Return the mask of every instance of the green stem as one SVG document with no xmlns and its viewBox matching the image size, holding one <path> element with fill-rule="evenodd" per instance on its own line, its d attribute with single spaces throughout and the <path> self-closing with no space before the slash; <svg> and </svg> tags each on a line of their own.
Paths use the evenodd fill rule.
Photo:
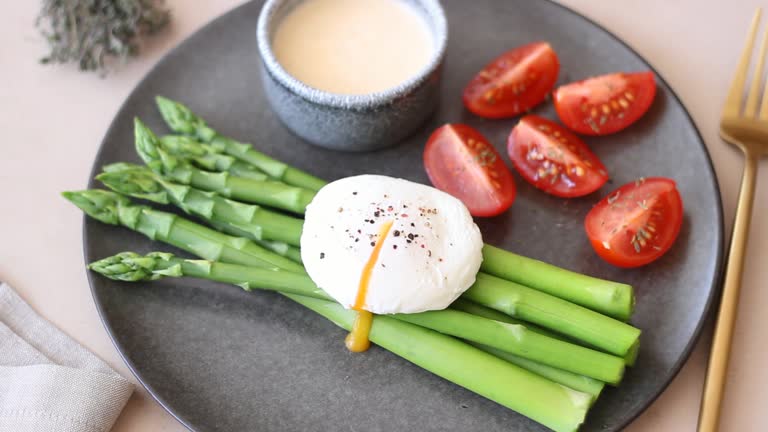
<svg viewBox="0 0 768 432">
<path fill-rule="evenodd" d="M 558 333 L 518 319 L 514 318 L 507 314 L 479 304 L 462 297 L 453 302 L 450 306 L 451 308 L 482 317 L 511 324 L 517 324 L 526 326 L 530 330 L 551 337 L 572 342 L 572 340 L 568 340 Z"/>
<path fill-rule="evenodd" d="M 584 376 L 552 367 L 485 345 L 479 344 L 472 342 L 467 342 L 471 345 L 529 371 L 537 374 L 550 380 L 568 387 L 592 395 L 591 404 L 594 404 L 605 386 L 603 382 Z"/>
<path fill-rule="evenodd" d="M 299 248 L 295 247 L 283 242 L 268 240 L 256 239 L 252 233 L 254 227 L 247 225 L 237 225 L 226 222 L 220 222 L 219 219 L 210 219 L 206 221 L 217 230 L 235 236 L 248 238 L 261 246 L 278 254 L 286 257 L 297 263 L 302 263 L 301 253 Z"/>
<path fill-rule="evenodd" d="M 524 325 L 509 324 L 480 317 L 459 310 L 445 309 L 447 310 L 422 312 L 417 314 L 394 314 L 395 318 L 433 329 L 457 337 L 486 345 L 547 365 L 616 385 L 620 382 L 624 371 L 624 362 L 622 358 L 617 357 L 556 339 L 528 330 Z"/>
<path fill-rule="evenodd" d="M 309 278 L 304 275 L 279 270 L 275 271 L 241 265 L 223 263 L 204 260 L 187 260 L 174 258 L 169 261 L 168 266 L 180 265 L 182 276 L 198 278 L 233 284 L 249 291 L 253 289 L 264 289 L 307 296 L 329 301 L 334 300 L 315 285 Z"/>
<path fill-rule="evenodd" d="M 481 270 L 489 274 L 536 289 L 624 321 L 628 320 L 632 313 L 634 306 L 634 299 L 632 287 L 626 284 L 599 279 L 563 269 L 540 261 L 518 255 L 486 244 L 483 249 L 483 261 Z"/>
<path fill-rule="evenodd" d="M 548 336 L 568 342 L 582 344 L 584 343 L 565 336 L 561 334 L 538 326 L 534 324 L 513 318 L 505 313 L 481 305 L 463 298 L 459 298 L 451 304 L 451 308 L 459 310 L 482 317 L 512 324 L 519 324 L 523 325 L 530 330 Z M 632 346 L 624 357 L 625 365 L 629 366 L 633 366 L 639 352 L 639 338 L 638 342 Z M 584 344 L 587 348 L 597 348 L 588 344 Z"/>
<path fill-rule="evenodd" d="M 292 185 L 315 191 L 317 191 L 324 186 L 326 182 L 305 172 L 285 164 L 255 150 L 252 145 L 238 142 L 232 139 L 217 135 L 210 143 L 222 146 L 226 154 L 251 164 L 265 172 L 272 178 L 283 182 Z"/>
<path fill-rule="evenodd" d="M 198 167 L 207 171 L 228 172 L 232 175 L 249 178 L 255 180 L 267 180 L 269 177 L 263 172 L 252 165 L 227 155 L 220 153 L 212 146 L 195 141 L 192 137 L 176 135 L 167 135 L 159 138 L 159 143 L 162 149 L 171 155 L 191 162 Z"/>
<path fill-rule="evenodd" d="M 297 248 L 290 246 L 288 246 L 288 247 L 284 256 L 285 256 L 297 263 L 303 263 L 300 250 Z"/>
<path fill-rule="evenodd" d="M 624 357 L 625 365 L 630 367 L 634 366 L 639 355 L 640 343 L 639 338 L 636 343 L 632 345 L 627 353 Z"/>
<path fill-rule="evenodd" d="M 249 203 L 264 205 L 296 213 L 303 214 L 307 206 L 311 201 L 314 195 L 311 191 L 301 188 L 290 186 L 280 182 L 272 181 L 259 181 L 230 175 L 224 171 L 215 173 L 201 170 L 190 167 L 188 183 L 185 183 L 186 173 L 177 176 L 174 171 L 167 171 L 162 174 L 176 181 L 201 189 L 217 193 L 224 196 Z"/>
<path fill-rule="evenodd" d="M 551 295 L 505 280 L 480 272 L 477 276 L 475 284 L 463 294 L 463 298 L 467 299 L 525 321 L 533 323 L 589 344 L 617 356 L 625 356 L 639 340 L 640 330 L 625 323 Z"/>
</svg>

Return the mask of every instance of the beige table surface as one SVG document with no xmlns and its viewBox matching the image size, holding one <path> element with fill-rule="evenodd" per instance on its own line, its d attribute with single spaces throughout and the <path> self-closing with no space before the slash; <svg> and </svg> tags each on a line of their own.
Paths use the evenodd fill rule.
<svg viewBox="0 0 768 432">
<path fill-rule="evenodd" d="M 84 188 L 97 147 L 118 107 L 136 84 L 160 56 L 211 19 L 239 4 L 239 0 L 196 1 L 170 0 L 174 15 L 173 28 L 152 42 L 142 58 L 106 79 L 76 72 L 73 68 L 40 67 L 35 61 L 43 52 L 43 42 L 32 26 L 39 0 L 0 3 L 3 25 L 0 29 L 0 232 L 0 279 L 10 283 L 37 311 L 92 350 L 126 376 L 133 378 L 115 350 L 98 318 L 86 280 L 81 249 L 81 213 L 58 196 L 59 190 Z M 723 144 L 717 135 L 717 118 L 747 27 L 758 0 L 718 1 L 713 0 L 635 1 L 563 0 L 566 4 L 608 28 L 645 56 L 677 91 L 699 127 L 713 157 L 722 190 L 727 226 L 731 225 L 742 165 L 740 154 Z M 723 431 L 762 431 L 768 429 L 768 313 L 768 265 L 764 265 L 768 249 L 768 163 L 762 162 L 750 242 L 722 427 Z M 692 431 L 695 427 L 710 332 L 706 333 L 680 374 L 661 397 L 626 430 L 634 432 L 655 431 Z M 185 430 L 142 389 L 134 394 L 113 431 L 180 431 Z"/>
</svg>

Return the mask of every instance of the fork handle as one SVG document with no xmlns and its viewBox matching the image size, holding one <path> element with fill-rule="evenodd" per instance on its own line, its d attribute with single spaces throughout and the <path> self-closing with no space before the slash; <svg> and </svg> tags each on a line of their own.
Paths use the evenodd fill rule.
<svg viewBox="0 0 768 432">
<path fill-rule="evenodd" d="M 753 205 L 758 163 L 758 158 L 754 151 L 746 150 L 745 155 L 745 164 L 734 222 L 723 288 L 703 393 L 699 418 L 698 432 L 714 432 L 718 430 L 720 412 L 729 360 L 731 343 L 739 297 L 746 249 Z"/>
</svg>

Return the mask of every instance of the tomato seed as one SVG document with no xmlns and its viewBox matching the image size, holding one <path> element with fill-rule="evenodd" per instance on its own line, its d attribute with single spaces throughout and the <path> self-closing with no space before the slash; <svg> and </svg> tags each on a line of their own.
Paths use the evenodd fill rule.
<svg viewBox="0 0 768 432">
<path fill-rule="evenodd" d="M 619 104 L 620 104 L 622 108 L 628 108 L 629 104 L 624 98 L 620 98 L 622 99 L 619 99 Z"/>
<path fill-rule="evenodd" d="M 587 122 L 590 127 L 595 133 L 599 133 L 599 129 L 598 127 L 592 119 L 587 119 Z"/>
</svg>

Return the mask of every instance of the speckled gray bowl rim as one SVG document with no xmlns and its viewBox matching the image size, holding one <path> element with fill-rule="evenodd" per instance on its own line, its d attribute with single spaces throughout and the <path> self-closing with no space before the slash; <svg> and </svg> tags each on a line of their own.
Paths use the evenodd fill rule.
<svg viewBox="0 0 768 432">
<path fill-rule="evenodd" d="M 570 8 L 552 0 L 545 0 L 566 12 L 579 17 L 615 40 L 621 45 L 648 65 L 659 81 L 667 86 L 675 102 L 680 104 L 687 118 L 693 126 L 699 143 L 707 161 L 706 167 L 710 172 L 715 184 L 717 208 L 717 238 L 716 269 L 703 312 L 690 340 L 683 350 L 679 360 L 672 368 L 667 380 L 652 397 L 640 404 L 626 417 L 626 421 L 618 427 L 623 430 L 645 411 L 668 387 L 677 376 L 691 354 L 702 333 L 703 328 L 713 311 L 712 307 L 720 293 L 723 279 L 724 229 L 724 221 L 722 199 L 717 178 L 712 159 L 699 130 L 689 111 L 678 95 L 653 65 L 649 62 L 632 47 L 614 34 L 596 22 Z M 84 268 L 94 303 L 102 323 L 123 361 L 137 380 L 166 411 L 189 430 L 195 431 L 195 427 L 183 417 L 175 412 L 150 383 L 143 378 L 125 352 L 108 320 L 103 306 L 97 295 L 94 280 L 97 276 Z M 214 19 L 191 35 L 177 46 L 165 54 L 147 73 L 137 85 L 137 88 L 176 51 L 184 48 L 196 34 L 213 24 L 225 20 L 231 15 L 236 14 L 249 3 L 245 3 Z M 86 222 L 89 218 L 84 214 L 82 228 L 83 255 L 87 263 L 90 249 L 87 240 Z M 101 172 L 101 167 L 94 165 L 89 176 L 89 184 L 93 184 L 94 177 Z M 109 136 L 118 121 L 116 115 L 106 132 L 105 137 Z M 105 148 L 104 142 L 102 142 L 93 160 L 99 160 Z M 126 98 L 116 113 L 122 112 L 130 98 Z"/>
<path fill-rule="evenodd" d="M 422 14 L 429 24 L 431 34 L 434 39 L 433 53 L 428 63 L 420 69 L 418 73 L 399 84 L 383 91 L 357 95 L 338 94 L 317 89 L 306 84 L 294 77 L 284 69 L 275 56 L 271 46 L 270 35 L 277 9 L 289 0 L 267 0 L 260 12 L 257 27 L 257 42 L 262 61 L 269 72 L 277 81 L 302 98 L 319 105 L 350 110 L 367 110 L 388 104 L 401 97 L 409 94 L 423 83 L 442 63 L 447 48 L 448 28 L 444 10 L 438 0 L 411 0 L 420 4 L 426 13 Z"/>
</svg>

